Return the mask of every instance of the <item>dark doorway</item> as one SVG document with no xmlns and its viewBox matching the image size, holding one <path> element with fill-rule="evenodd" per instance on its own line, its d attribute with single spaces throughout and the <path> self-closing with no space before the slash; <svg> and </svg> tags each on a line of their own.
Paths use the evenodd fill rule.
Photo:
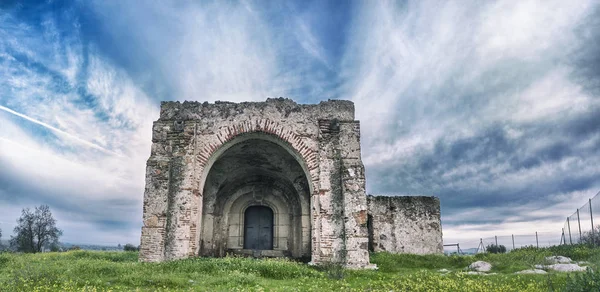
<svg viewBox="0 0 600 292">
<path fill-rule="evenodd" d="M 247 208 L 245 212 L 244 229 L 244 249 L 263 250 L 273 250 L 273 212 L 269 207 L 263 206 L 252 206 Z"/>
</svg>

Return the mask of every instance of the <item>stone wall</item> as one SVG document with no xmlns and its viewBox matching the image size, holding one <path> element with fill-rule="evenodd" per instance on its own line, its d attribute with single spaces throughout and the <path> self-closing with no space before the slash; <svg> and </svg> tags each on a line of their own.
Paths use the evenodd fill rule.
<svg viewBox="0 0 600 292">
<path fill-rule="evenodd" d="M 369 248 L 374 251 L 385 251 L 395 253 L 430 254 L 443 253 L 442 233 L 440 215 L 440 202 L 437 197 L 419 196 L 368 196 L 369 236 Z"/>
</svg>

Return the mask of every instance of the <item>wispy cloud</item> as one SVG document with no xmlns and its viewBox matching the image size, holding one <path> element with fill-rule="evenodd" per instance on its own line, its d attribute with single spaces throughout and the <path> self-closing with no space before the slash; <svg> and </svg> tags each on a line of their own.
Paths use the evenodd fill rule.
<svg viewBox="0 0 600 292">
<path fill-rule="evenodd" d="M 76 136 L 59 129 L 48 124 L 37 120 L 25 115 L 12 110 L 1 105 L 0 104 L 0 109 L 7 112 L 42 126 L 75 141 L 92 148 L 99 150 L 108 154 L 120 155 L 116 153 L 108 150 L 98 145 L 80 138 Z"/>
</svg>

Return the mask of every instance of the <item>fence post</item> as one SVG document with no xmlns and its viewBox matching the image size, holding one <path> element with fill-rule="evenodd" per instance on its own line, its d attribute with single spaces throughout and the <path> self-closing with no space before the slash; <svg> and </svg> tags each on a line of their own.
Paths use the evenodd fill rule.
<svg viewBox="0 0 600 292">
<path fill-rule="evenodd" d="M 495 237 L 495 242 L 496 248 L 498 246 L 497 237 L 496 235 Z"/>
<path fill-rule="evenodd" d="M 577 209 L 577 217 L 578 221 L 579 233 L 579 243 L 581 243 L 582 237 L 581 227 L 580 222 L 579 209 Z"/>
<path fill-rule="evenodd" d="M 513 249 L 515 249 L 514 236 L 514 234 L 510 235 L 512 236 L 512 241 Z"/>
<path fill-rule="evenodd" d="M 570 224 L 569 217 L 567 217 L 567 222 L 569 234 L 570 242 L 571 246 L 572 244 L 572 240 L 571 233 Z"/>
<path fill-rule="evenodd" d="M 564 228 L 562 228 L 561 240 L 561 244 L 565 244 L 566 246 L 566 241 L 565 237 Z"/>
<path fill-rule="evenodd" d="M 589 201 L 590 217 L 591 221 L 592 229 L 591 233 L 592 243 L 595 244 L 595 240 L 594 231 L 595 233 L 593 219 L 592 206 L 592 202 L 590 198 Z"/>
<path fill-rule="evenodd" d="M 535 235 L 536 233 L 536 247 L 539 248 L 538 234 L 536 230 Z"/>
</svg>

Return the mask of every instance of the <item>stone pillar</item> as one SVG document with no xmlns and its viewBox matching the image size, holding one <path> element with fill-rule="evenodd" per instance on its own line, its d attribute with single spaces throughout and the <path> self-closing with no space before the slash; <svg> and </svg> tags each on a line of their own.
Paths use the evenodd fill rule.
<svg viewBox="0 0 600 292">
<path fill-rule="evenodd" d="M 319 246 L 318 263 L 324 263 L 328 262 L 339 263 L 345 262 L 345 243 L 343 209 L 340 171 L 341 167 L 339 156 L 339 122 L 336 120 L 319 120 L 319 184 L 317 209 L 320 227 L 319 239 L 317 243 Z"/>
<path fill-rule="evenodd" d="M 340 148 L 339 148 L 341 164 L 341 190 L 343 194 L 344 220 L 346 256 L 345 262 L 346 266 L 353 268 L 362 268 L 370 266 L 368 249 L 367 204 L 365 186 L 365 181 L 364 166 L 361 160 L 360 143 L 360 125 L 358 121 L 340 122 Z"/>
<path fill-rule="evenodd" d="M 167 197 L 168 206 L 167 211 L 167 217 L 165 237 L 166 246 L 165 251 L 165 259 L 170 260 L 174 259 L 187 258 L 194 248 L 190 246 L 192 239 L 191 230 L 198 224 L 193 219 L 197 216 L 192 216 L 193 210 L 193 202 L 195 202 L 199 187 L 198 180 L 195 170 L 194 140 L 196 135 L 196 123 L 189 121 L 173 120 L 174 128 L 167 136 L 172 155 L 169 165 L 169 181 Z"/>
<path fill-rule="evenodd" d="M 165 237 L 168 201 L 167 203 L 167 195 L 169 188 L 169 164 L 171 152 L 167 142 L 167 133 L 172 129 L 172 124 L 158 121 L 153 124 L 153 131 L 151 155 L 147 162 L 146 173 L 146 182 L 143 207 L 143 225 L 141 235 L 140 261 L 158 262 L 164 260 Z"/>
<path fill-rule="evenodd" d="M 144 198 L 144 225 L 142 229 L 140 260 L 145 261 L 157 261 L 184 258 L 194 253 L 194 247 L 189 245 L 193 240 L 190 233 L 196 229 L 196 223 L 192 201 L 198 194 L 198 179 L 195 173 L 194 141 L 196 128 L 195 123 L 178 120 L 158 120 L 153 127 L 153 143 L 150 157 L 147 163 L 146 178 L 146 186 Z"/>
<path fill-rule="evenodd" d="M 364 167 L 360 158 L 360 127 L 357 121 L 340 121 L 335 120 L 319 120 L 320 132 L 320 179 L 319 200 L 320 204 L 321 236 L 320 244 L 321 256 L 320 262 L 330 262 L 341 263 L 352 268 L 360 268 L 369 266 L 367 216 L 367 205 L 365 189 Z"/>
</svg>

